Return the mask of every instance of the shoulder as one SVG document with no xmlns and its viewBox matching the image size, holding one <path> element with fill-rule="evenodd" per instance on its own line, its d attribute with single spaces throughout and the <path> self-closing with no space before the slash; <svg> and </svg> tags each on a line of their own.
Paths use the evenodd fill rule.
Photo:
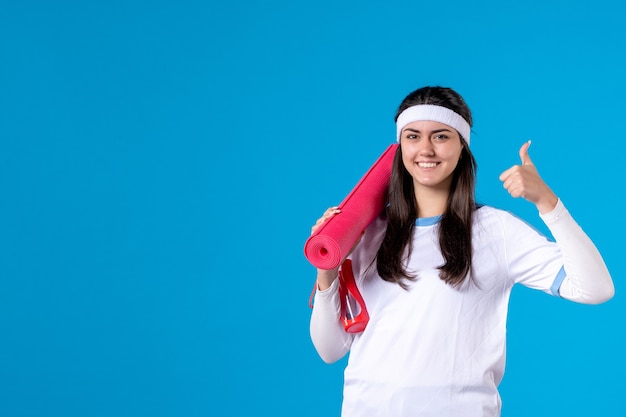
<svg viewBox="0 0 626 417">
<path fill-rule="evenodd" d="M 365 231 L 362 241 L 365 245 L 370 245 L 377 250 L 383 238 L 387 228 L 387 218 L 384 210 L 380 215 L 375 218 Z"/>
<path fill-rule="evenodd" d="M 473 217 L 473 226 L 482 229 L 488 229 L 492 230 L 497 229 L 504 233 L 511 232 L 520 228 L 532 228 L 527 222 L 511 212 L 497 207 L 485 205 L 481 205 L 476 210 Z"/>
<path fill-rule="evenodd" d="M 485 205 L 479 205 L 474 213 L 474 223 L 482 222 L 490 220 L 497 221 L 505 220 L 516 216 L 510 212 L 503 209 L 497 208 L 493 206 Z"/>
<path fill-rule="evenodd" d="M 511 215 L 512 213 L 508 211 L 491 205 L 483 204 L 477 204 L 476 210 L 475 213 L 483 215 L 496 213 L 500 214 Z"/>
<path fill-rule="evenodd" d="M 524 221 L 513 213 L 507 210 L 487 205 L 479 205 L 476 210 L 474 216 L 474 221 L 494 219 L 502 221 Z"/>
<path fill-rule="evenodd" d="M 478 208 L 475 212 L 473 220 L 473 228 L 476 233 L 483 233 L 496 234 L 506 239 L 510 239 L 523 241 L 526 236 L 538 234 L 543 236 L 543 234 L 527 221 L 510 211 L 490 206 L 485 205 Z"/>
<path fill-rule="evenodd" d="M 369 265 L 375 257 L 376 254 L 384 237 L 387 226 L 387 219 L 385 213 L 383 212 L 370 223 L 358 244 L 350 256 L 353 262 L 353 266 L 357 271 L 361 265 Z"/>
</svg>

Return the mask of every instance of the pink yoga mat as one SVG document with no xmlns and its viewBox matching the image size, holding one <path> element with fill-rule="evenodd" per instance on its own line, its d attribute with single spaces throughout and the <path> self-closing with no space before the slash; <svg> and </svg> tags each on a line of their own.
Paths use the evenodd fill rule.
<svg viewBox="0 0 626 417">
<path fill-rule="evenodd" d="M 309 262 L 318 268 L 328 270 L 336 268 L 347 255 L 369 224 L 380 214 L 387 204 L 387 193 L 395 151 L 398 145 L 393 143 L 386 150 L 368 170 L 339 206 L 341 212 L 327 221 L 308 238 L 305 244 L 304 251 Z"/>
</svg>

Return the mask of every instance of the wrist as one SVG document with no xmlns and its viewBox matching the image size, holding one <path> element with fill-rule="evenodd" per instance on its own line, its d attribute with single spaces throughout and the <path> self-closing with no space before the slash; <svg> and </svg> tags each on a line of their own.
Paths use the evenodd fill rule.
<svg viewBox="0 0 626 417">
<path fill-rule="evenodd" d="M 317 278 L 318 289 L 321 291 L 328 289 L 332 284 L 334 280 L 338 277 L 338 268 L 331 270 L 326 270 L 318 269 Z"/>
<path fill-rule="evenodd" d="M 536 206 L 540 214 L 544 214 L 548 213 L 554 210 L 558 202 L 558 197 L 551 191 L 547 196 L 536 203 Z"/>
</svg>

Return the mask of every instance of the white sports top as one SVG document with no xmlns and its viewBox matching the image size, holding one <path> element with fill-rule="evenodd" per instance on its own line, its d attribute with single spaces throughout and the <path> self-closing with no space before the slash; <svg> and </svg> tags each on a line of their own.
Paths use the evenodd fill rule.
<svg viewBox="0 0 626 417">
<path fill-rule="evenodd" d="M 602 302 L 613 295 L 613 286 L 610 276 L 598 251 L 559 201 L 554 211 L 542 216 L 558 243 L 552 242 L 526 223 L 508 212 L 485 206 L 475 212 L 473 230 L 473 280 L 468 279 L 456 290 L 439 279 L 437 267 L 444 262 L 438 244 L 438 217 L 417 219 L 413 239 L 413 249 L 408 264 L 408 272 L 419 277 L 414 281 L 406 281 L 409 290 L 380 279 L 372 262 L 387 225 L 383 217 L 374 221 L 351 256 L 356 281 L 368 309 L 370 320 L 364 332 L 354 335 L 345 333 L 339 320 L 339 302 L 336 280 L 329 289 L 317 293 L 311 321 L 311 337 L 321 357 L 328 362 L 336 361 L 351 351 L 345 373 L 342 413 L 343 417 L 408 416 L 441 416 L 478 417 L 499 416 L 501 405 L 497 387 L 504 373 L 507 308 L 512 286 L 517 283 L 576 301 L 590 303 Z"/>
</svg>

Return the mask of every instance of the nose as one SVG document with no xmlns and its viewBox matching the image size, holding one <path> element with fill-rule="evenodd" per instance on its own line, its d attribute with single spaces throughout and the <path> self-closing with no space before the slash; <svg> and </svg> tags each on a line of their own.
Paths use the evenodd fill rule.
<svg viewBox="0 0 626 417">
<path fill-rule="evenodd" d="M 434 153 L 434 148 L 432 142 L 429 140 L 421 140 L 419 146 L 419 154 L 423 156 L 432 156 Z"/>
</svg>

